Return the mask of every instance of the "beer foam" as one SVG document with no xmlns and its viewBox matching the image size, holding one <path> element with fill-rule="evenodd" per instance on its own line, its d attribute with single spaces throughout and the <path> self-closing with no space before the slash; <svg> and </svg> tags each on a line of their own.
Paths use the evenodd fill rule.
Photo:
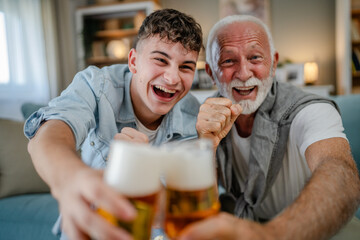
<svg viewBox="0 0 360 240">
<path fill-rule="evenodd" d="M 122 194 L 129 197 L 137 197 L 152 194 L 160 190 L 161 186 L 160 179 L 159 179 L 161 168 L 159 154 L 157 148 L 151 146 L 146 144 L 133 143 L 116 140 L 114 140 L 111 145 L 110 149 L 108 166 L 105 171 L 105 181 Z"/>
<path fill-rule="evenodd" d="M 204 146 L 204 140 L 197 140 L 197 142 L 191 141 L 188 143 L 179 143 L 171 149 L 162 150 L 167 154 L 166 161 L 164 158 L 164 166 L 166 183 L 167 187 L 180 190 L 200 190 L 208 188 L 215 184 L 215 172 L 213 154 L 211 144 L 205 143 L 207 144 L 206 149 Z"/>
</svg>

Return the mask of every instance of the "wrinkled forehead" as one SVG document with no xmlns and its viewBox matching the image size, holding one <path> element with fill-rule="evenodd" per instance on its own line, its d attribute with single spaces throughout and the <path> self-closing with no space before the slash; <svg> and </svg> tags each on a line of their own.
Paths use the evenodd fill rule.
<svg viewBox="0 0 360 240">
<path fill-rule="evenodd" d="M 269 47 L 270 49 L 268 37 L 265 30 L 261 26 L 256 23 L 249 21 L 243 22 L 234 22 L 223 27 L 218 31 L 217 36 L 214 42 L 220 47 L 225 44 L 232 42 L 237 42 L 238 44 L 249 43 L 253 42 L 254 43 L 258 43 L 264 47 Z"/>
</svg>

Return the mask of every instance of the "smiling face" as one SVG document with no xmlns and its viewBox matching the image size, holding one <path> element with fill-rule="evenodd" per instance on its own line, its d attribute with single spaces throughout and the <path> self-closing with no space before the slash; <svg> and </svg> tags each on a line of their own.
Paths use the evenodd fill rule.
<svg viewBox="0 0 360 240">
<path fill-rule="evenodd" d="M 176 103 L 186 95 L 190 89 L 193 81 L 198 53 L 199 52 L 186 50 L 179 42 L 175 43 L 166 41 L 166 39 L 161 39 L 157 35 L 141 40 L 136 49 L 132 49 L 129 54 L 129 67 L 133 75 L 130 88 L 132 101 L 135 113 L 138 119 L 147 127 L 151 129 L 157 127 L 162 116 L 168 113 Z"/>
<path fill-rule="evenodd" d="M 213 77 L 222 95 L 230 99 L 235 103 L 239 103 L 243 108 L 242 114 L 250 114 L 256 111 L 265 98 L 271 86 L 275 71 L 278 57 L 277 52 L 271 57 L 269 41 L 263 28 L 257 24 L 252 22 L 234 22 L 221 29 L 218 34 L 217 41 L 213 44 L 214 52 L 220 53 L 214 56 L 213 62 L 217 63 L 213 70 Z"/>
</svg>

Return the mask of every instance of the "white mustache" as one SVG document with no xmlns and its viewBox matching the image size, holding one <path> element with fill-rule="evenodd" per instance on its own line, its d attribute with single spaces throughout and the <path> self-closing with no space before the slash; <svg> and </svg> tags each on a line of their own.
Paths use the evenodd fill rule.
<svg viewBox="0 0 360 240">
<path fill-rule="evenodd" d="M 246 81 L 242 81 L 238 79 L 233 79 L 230 84 L 229 87 L 231 88 L 242 87 L 246 87 L 262 85 L 263 83 L 262 81 L 257 78 L 253 77 Z"/>
</svg>

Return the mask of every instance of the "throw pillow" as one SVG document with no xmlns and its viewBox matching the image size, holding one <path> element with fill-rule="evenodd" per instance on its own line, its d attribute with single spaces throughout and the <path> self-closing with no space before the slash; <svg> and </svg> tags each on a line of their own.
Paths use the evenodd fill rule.
<svg viewBox="0 0 360 240">
<path fill-rule="evenodd" d="M 38 175 L 34 168 L 30 157 L 27 151 L 27 145 L 28 141 L 23 132 L 23 122 L 17 122 L 0 118 L 0 193 L 0 198 L 6 197 L 8 196 L 29 193 L 34 193 L 49 192 L 49 188 Z"/>
<path fill-rule="evenodd" d="M 24 118 L 25 119 L 27 119 L 32 113 L 36 111 L 40 108 L 45 106 L 47 106 L 42 104 L 38 104 L 27 102 L 29 103 L 24 103 L 21 107 L 21 111 Z"/>
</svg>

